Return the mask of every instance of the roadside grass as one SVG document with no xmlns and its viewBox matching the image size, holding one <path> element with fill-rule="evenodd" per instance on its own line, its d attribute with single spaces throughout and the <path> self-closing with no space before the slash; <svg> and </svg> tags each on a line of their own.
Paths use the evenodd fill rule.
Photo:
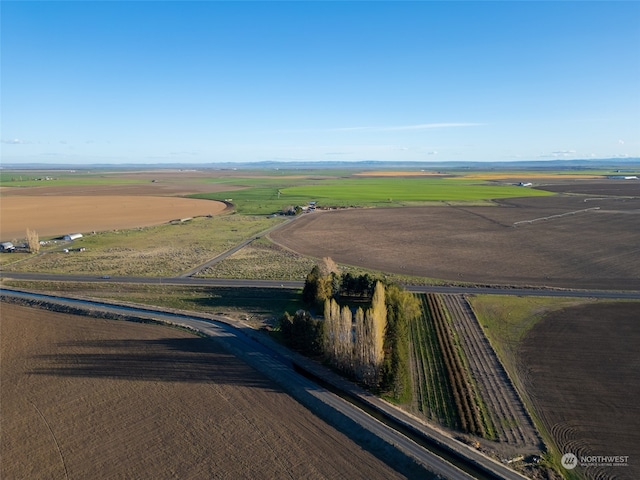
<svg viewBox="0 0 640 480">
<path fill-rule="evenodd" d="M 12 287 L 57 294 L 63 294 L 138 303 L 146 305 L 221 315 L 236 319 L 244 320 L 256 327 L 266 324 L 272 324 L 286 311 L 293 312 L 302 307 L 301 292 L 296 290 L 276 288 L 244 288 L 135 284 L 120 284 L 108 282 L 94 282 L 30 281 L 6 280 L 2 284 Z"/>
<path fill-rule="evenodd" d="M 297 280 L 304 281 L 309 272 L 318 261 L 310 257 L 303 256 L 279 246 L 264 238 L 260 238 L 251 243 L 229 257 L 201 272 L 196 276 L 200 277 L 252 279 Z"/>
<path fill-rule="evenodd" d="M 1 264 L 6 271 L 52 273 L 87 274 L 122 276 L 174 276 L 203 263 L 282 220 L 257 217 L 256 227 L 246 230 L 237 226 L 250 226 L 252 217 L 232 215 L 207 219 L 195 219 L 188 223 L 164 226 L 174 234 L 185 233 L 186 239 L 181 237 L 173 240 L 178 246 L 170 246 L 171 236 L 155 232 L 159 227 L 112 232 L 88 236 L 72 243 L 60 242 L 52 246 L 44 246 L 41 254 L 17 253 L 0 255 Z M 305 280 L 307 274 L 321 259 L 301 255 L 272 242 L 262 236 L 229 257 L 199 273 L 195 277 L 208 278 L 229 278 L 267 280 Z M 396 284 L 430 285 L 445 284 L 436 279 L 387 273 L 340 263 L 341 272 L 357 276 L 365 274 Z M 205 237 L 199 239 L 191 228 L 200 222 L 208 222 L 216 219 L 214 234 L 206 230 L 199 233 Z M 62 249 L 84 247 L 87 251 L 63 253 Z M 164 238 L 164 247 L 157 246 Z M 273 221 L 263 224 L 267 220 Z"/>
<path fill-rule="evenodd" d="M 195 218 L 187 222 L 127 230 L 104 232 L 86 236 L 71 243 L 65 244 L 59 243 L 40 254 L 31 256 L 22 261 L 3 265 L 7 271 L 19 271 L 76 274 L 132 276 L 174 276 L 201 264 L 247 239 L 283 221 L 281 218 L 271 218 L 250 216 L 227 215 L 199 218 Z M 81 247 L 87 249 L 82 252 L 72 251 Z M 65 254 L 62 248 L 67 248 L 71 251 Z"/>
<path fill-rule="evenodd" d="M 4 253 L 0 254 L 0 266 L 4 266 L 27 260 L 33 255 L 27 252 L 14 252 L 12 253 Z"/>
</svg>

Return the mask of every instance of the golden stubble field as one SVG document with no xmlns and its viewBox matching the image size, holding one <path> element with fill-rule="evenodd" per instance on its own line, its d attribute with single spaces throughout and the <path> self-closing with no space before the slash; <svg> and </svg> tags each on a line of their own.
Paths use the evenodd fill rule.
<svg viewBox="0 0 640 480">
<path fill-rule="evenodd" d="M 0 322 L 1 383 L 0 396 L 0 479 L 33 478 L 194 478 L 358 478 L 379 479 L 400 478 L 399 474 L 341 433 L 320 420 L 267 379 L 210 340 L 168 327 L 63 314 L 2 303 Z"/>
<path fill-rule="evenodd" d="M 3 196 L 0 200 L 0 230 L 3 241 L 24 237 L 27 228 L 34 230 L 42 237 L 75 233 L 84 233 L 149 226 L 168 222 L 180 218 L 220 214 L 227 206 L 222 202 L 174 197 L 139 196 L 131 195 L 94 195 L 46 196 L 42 195 L 32 196 Z"/>
</svg>

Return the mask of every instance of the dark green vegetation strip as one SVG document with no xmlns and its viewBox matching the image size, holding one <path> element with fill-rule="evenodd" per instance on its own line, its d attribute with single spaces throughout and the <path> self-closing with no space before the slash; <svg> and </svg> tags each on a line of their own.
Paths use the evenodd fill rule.
<svg viewBox="0 0 640 480">
<path fill-rule="evenodd" d="M 451 321 L 451 315 L 440 294 L 424 294 L 417 297 L 421 300 L 422 316 L 411 324 L 411 343 L 414 366 L 414 399 L 418 408 L 426 417 L 439 422 L 453 429 L 458 429 L 491 439 L 495 438 L 495 432 L 487 415 L 486 408 L 475 383 L 471 377 L 467 359 Z"/>
<path fill-rule="evenodd" d="M 437 421 L 453 429 L 459 428 L 459 421 L 453 398 L 453 393 L 444 362 L 442 352 L 431 315 L 426 295 L 420 295 L 422 310 L 422 316 L 415 321 L 411 323 L 411 339 L 412 353 L 415 364 L 414 378 L 415 386 L 414 393 L 418 408 L 427 418 Z"/>
</svg>

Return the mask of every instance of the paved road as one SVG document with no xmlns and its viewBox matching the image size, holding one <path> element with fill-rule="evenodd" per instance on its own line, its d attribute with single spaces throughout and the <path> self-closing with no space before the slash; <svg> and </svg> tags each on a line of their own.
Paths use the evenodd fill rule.
<svg viewBox="0 0 640 480">
<path fill-rule="evenodd" d="M 247 336 L 239 329 L 212 316 L 208 319 L 156 309 L 140 308 L 112 303 L 95 302 L 77 299 L 14 291 L 0 288 L 0 295 L 15 296 L 35 300 L 42 300 L 63 305 L 147 318 L 176 325 L 181 325 L 202 332 L 215 338 L 226 346 L 230 351 L 279 384 L 296 399 L 316 413 L 320 401 L 325 411 L 327 407 L 332 410 L 331 419 L 337 415 L 348 419 L 358 427 L 364 429 L 424 466 L 428 470 L 449 479 L 466 480 L 480 477 L 487 478 L 525 479 L 521 475 L 496 462 L 473 451 L 474 458 L 470 460 L 470 464 L 481 464 L 494 474 L 469 474 L 426 449 L 392 428 L 384 424 L 349 402 L 334 394 L 296 372 L 288 359 Z"/>
<path fill-rule="evenodd" d="M 105 278 L 93 275 L 77 275 L 34 273 L 0 272 L 0 279 L 56 281 L 85 282 L 106 282 L 152 284 L 183 285 L 221 287 L 254 288 L 277 288 L 302 289 L 304 283 L 300 281 L 256 280 L 232 279 L 217 279 L 186 277 L 126 277 L 116 276 Z M 574 297 L 612 299 L 640 299 L 640 291 L 579 290 L 532 288 L 504 288 L 482 287 L 436 286 L 406 285 L 407 290 L 418 293 L 425 292 L 456 294 L 481 294 L 500 295 Z"/>
</svg>

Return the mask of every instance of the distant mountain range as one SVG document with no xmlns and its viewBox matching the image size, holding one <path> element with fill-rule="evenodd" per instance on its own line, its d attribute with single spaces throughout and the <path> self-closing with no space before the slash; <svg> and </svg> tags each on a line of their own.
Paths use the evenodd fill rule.
<svg viewBox="0 0 640 480">
<path fill-rule="evenodd" d="M 16 163 L 3 164 L 0 169 L 7 170 L 57 170 L 130 169 L 144 170 L 157 169 L 176 169 L 180 170 L 195 169 L 199 170 L 208 169 L 317 169 L 414 169 L 437 170 L 458 170 L 462 169 L 477 170 L 549 170 L 566 169 L 575 170 L 598 169 L 603 168 L 624 171 L 640 169 L 640 157 L 629 158 L 554 160 L 508 161 L 504 162 L 456 161 L 445 162 L 397 161 L 279 161 L 200 163 L 116 164 L 65 164 L 31 163 L 22 164 Z"/>
</svg>

